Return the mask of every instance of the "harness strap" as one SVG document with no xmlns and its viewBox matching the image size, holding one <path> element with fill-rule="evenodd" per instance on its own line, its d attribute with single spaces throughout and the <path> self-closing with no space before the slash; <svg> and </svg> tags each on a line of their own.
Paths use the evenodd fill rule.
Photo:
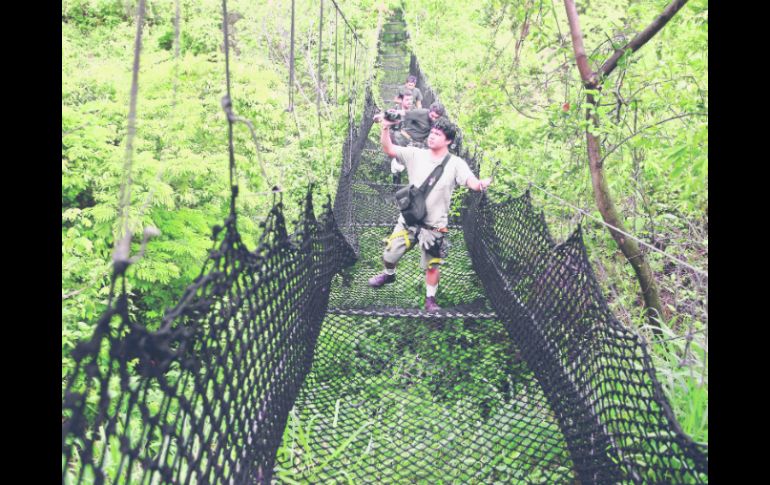
<svg viewBox="0 0 770 485">
<path fill-rule="evenodd" d="M 436 264 L 440 265 L 443 264 L 443 260 L 440 258 L 433 258 L 428 261 L 427 266 L 429 266 L 432 264 Z"/>
<path fill-rule="evenodd" d="M 408 249 L 412 246 L 408 236 L 410 231 L 406 230 L 403 230 L 394 233 L 389 236 L 386 240 L 386 249 L 390 249 L 393 240 L 403 236 L 405 241 L 406 249 Z"/>
</svg>

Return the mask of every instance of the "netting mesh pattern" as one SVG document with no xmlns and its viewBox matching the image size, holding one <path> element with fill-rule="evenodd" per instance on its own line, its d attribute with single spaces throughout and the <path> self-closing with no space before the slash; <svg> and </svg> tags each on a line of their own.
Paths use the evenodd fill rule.
<svg viewBox="0 0 770 485">
<path fill-rule="evenodd" d="M 309 194 L 303 219 L 293 236 L 287 233 L 280 203 L 275 205 L 265 224 L 265 232 L 256 251 L 248 251 L 240 240 L 233 215 L 227 221 L 223 230 L 214 232 L 219 241 L 210 254 L 203 271 L 182 298 L 178 306 L 168 312 L 159 329 L 153 332 L 129 319 L 126 293 L 121 294 L 99 321 L 91 340 L 78 345 L 73 354 L 76 368 L 67 380 L 62 409 L 62 452 L 63 482 L 99 483 L 155 483 L 257 483 L 270 481 L 274 458 L 292 403 L 311 364 L 315 343 L 326 308 L 332 275 L 353 261 L 353 253 L 335 224 L 330 204 L 317 222 Z"/>
<path fill-rule="evenodd" d="M 639 482 L 648 483 L 690 483 L 707 481 L 707 456 L 705 447 L 698 446 L 682 433 L 656 380 L 647 350 L 639 336 L 619 323 L 609 311 L 592 271 L 579 229 L 563 244 L 556 245 L 550 236 L 542 215 L 533 211 L 528 194 L 493 205 L 482 197 L 476 197 L 464 213 L 466 239 L 475 268 L 496 311 L 521 349 L 524 360 L 530 365 L 554 408 L 568 443 L 580 482 L 597 483 Z"/>
<path fill-rule="evenodd" d="M 443 270 L 438 298 L 443 308 L 437 316 L 419 310 L 425 294 L 416 254 L 407 254 L 398 267 L 396 283 L 374 290 L 366 286 L 366 279 L 381 270 L 381 239 L 389 234 L 398 215 L 391 198 L 398 186 L 389 183 L 389 160 L 378 149 L 378 133 L 371 133 L 346 180 L 341 181 L 338 203 L 348 213 L 341 230 L 356 241 L 357 263 L 334 278 L 328 312 L 316 352 L 316 360 L 294 408 L 277 463 L 278 468 L 295 472 L 287 475 L 300 481 L 341 480 L 369 483 L 577 483 L 701 483 L 707 481 L 707 452 L 682 433 L 661 391 L 644 344 L 637 335 L 622 326 L 609 312 L 589 265 L 579 230 L 560 246 L 551 237 L 542 214 L 535 213 L 527 195 L 494 205 L 477 194 L 456 193 L 452 223 L 450 255 Z M 408 72 L 384 72 L 380 86 L 383 102 L 389 101 Z M 417 74 L 426 105 L 436 99 L 412 55 L 409 74 Z M 476 171 L 478 158 L 464 150 L 460 153 Z M 395 49 L 385 46 L 380 57 Z"/>
<path fill-rule="evenodd" d="M 371 118 L 377 108 L 368 89 L 364 114 L 346 142 L 334 209 L 328 203 L 316 221 L 310 191 L 293 234 L 288 234 L 280 202 L 270 211 L 258 249 L 249 252 L 241 242 L 233 215 L 214 234 L 215 244 L 199 277 L 153 330 L 130 319 L 127 294 L 122 290 L 99 321 L 91 339 L 79 344 L 73 354 L 76 370 L 66 378 L 62 409 L 62 476 L 65 483 L 528 483 L 701 483 L 707 481 L 707 449 L 692 442 L 680 429 L 661 391 L 643 341 L 612 316 L 600 292 L 578 230 L 565 242 L 557 245 L 527 195 L 493 203 L 480 194 L 457 190 L 453 200 L 449 235 L 450 247 L 437 297 L 443 309 L 430 313 L 423 311 L 424 286 L 418 251 L 409 251 L 399 264 L 396 283 L 374 290 L 365 281 L 381 269 L 382 243 L 397 219 L 388 159 L 380 151 Z M 407 55 L 402 20 L 383 35 L 379 55 L 389 63 L 379 85 L 383 102 L 392 98 L 411 66 L 428 103 L 435 99 L 415 59 Z M 479 158 L 463 150 L 462 155 L 476 172 Z"/>
<path fill-rule="evenodd" d="M 571 464 L 564 440 L 542 390 L 499 321 L 491 319 L 459 318 L 423 319 L 416 317 L 356 317 L 329 314 L 324 322 L 313 367 L 292 415 L 276 466 L 299 469 L 313 457 L 317 466 L 293 477 L 306 483 L 348 477 L 355 483 L 490 483 L 494 481 L 522 481 L 540 476 L 544 483 L 572 481 Z"/>
</svg>

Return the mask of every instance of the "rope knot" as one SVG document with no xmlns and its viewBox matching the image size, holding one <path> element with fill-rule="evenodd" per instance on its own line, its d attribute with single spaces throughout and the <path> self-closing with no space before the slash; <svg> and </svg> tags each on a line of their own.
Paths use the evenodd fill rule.
<svg viewBox="0 0 770 485">
<path fill-rule="evenodd" d="M 113 255 L 113 267 L 116 275 L 121 275 L 125 272 L 129 265 L 134 263 L 142 258 L 146 249 L 148 243 L 151 238 L 161 235 L 160 230 L 152 226 L 144 228 L 143 237 L 140 248 L 139 253 L 130 257 L 130 250 L 133 233 L 128 230 L 123 237 L 116 245 Z"/>
<path fill-rule="evenodd" d="M 228 121 L 232 123 L 236 121 L 236 117 L 232 110 L 232 103 L 231 99 L 229 95 L 225 95 L 221 100 L 221 105 L 226 114 Z"/>
</svg>

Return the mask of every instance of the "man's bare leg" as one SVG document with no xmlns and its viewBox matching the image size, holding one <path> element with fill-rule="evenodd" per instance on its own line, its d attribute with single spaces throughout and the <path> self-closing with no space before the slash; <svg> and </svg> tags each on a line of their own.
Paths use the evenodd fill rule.
<svg viewBox="0 0 770 485">
<path fill-rule="evenodd" d="M 426 296 L 425 309 L 431 311 L 436 311 L 440 309 L 435 301 L 435 296 L 439 281 L 440 275 L 439 266 L 429 268 L 426 272 Z"/>
</svg>

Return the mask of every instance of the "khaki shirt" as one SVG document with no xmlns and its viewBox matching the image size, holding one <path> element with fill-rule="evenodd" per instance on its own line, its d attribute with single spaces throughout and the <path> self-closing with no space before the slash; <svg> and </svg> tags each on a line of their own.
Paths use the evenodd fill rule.
<svg viewBox="0 0 770 485">
<path fill-rule="evenodd" d="M 468 179 L 474 175 L 466 162 L 458 156 L 451 155 L 441 177 L 436 183 L 426 200 L 426 217 L 423 225 L 439 228 L 446 227 L 448 223 L 448 214 L 450 207 L 453 190 L 458 186 L 464 186 Z M 433 160 L 431 151 L 427 149 L 395 146 L 396 156 L 399 162 L 406 166 L 409 182 L 417 187 L 421 186 L 434 169 L 442 163 L 444 157 Z M 403 216 L 399 216 L 399 221 L 404 223 Z"/>
</svg>

